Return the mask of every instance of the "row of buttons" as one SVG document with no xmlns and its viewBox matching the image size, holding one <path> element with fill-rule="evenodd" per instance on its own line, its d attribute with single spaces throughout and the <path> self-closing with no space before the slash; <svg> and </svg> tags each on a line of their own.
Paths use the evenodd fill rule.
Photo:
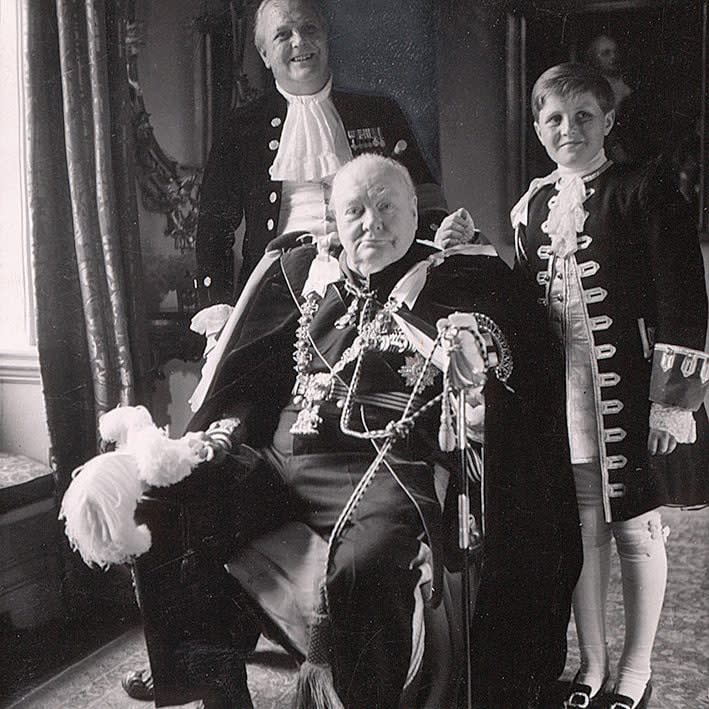
<svg viewBox="0 0 709 709">
<path fill-rule="evenodd" d="M 601 287 L 595 287 L 583 291 L 584 301 L 588 304 L 604 302 L 608 295 L 608 291 Z M 603 430 L 603 439 L 605 443 L 618 443 L 623 441 L 628 434 L 622 427 L 612 427 Z M 607 330 L 612 325 L 613 321 L 607 314 L 589 318 L 589 323 L 592 331 Z M 621 413 L 624 407 L 624 403 L 617 398 L 601 402 L 603 416 Z M 600 269 L 600 264 L 593 260 L 578 264 L 579 275 L 584 278 L 596 275 Z M 611 344 L 604 344 L 594 347 L 595 357 L 600 360 L 612 358 L 616 353 L 616 347 Z M 616 386 L 621 380 L 620 375 L 611 371 L 610 373 L 600 373 L 600 386 L 604 388 Z M 621 469 L 627 465 L 627 458 L 622 455 L 607 456 L 606 462 L 609 469 Z M 576 238 L 580 250 L 587 248 L 593 240 L 589 235 L 582 235 Z M 536 252 L 540 259 L 545 260 L 549 258 L 551 254 L 549 245 L 541 245 Z M 550 279 L 547 272 L 542 271 L 537 274 L 537 283 L 543 286 L 548 284 Z M 611 497 L 622 497 L 624 493 L 624 487 L 621 483 L 611 489 Z M 563 294 L 555 294 L 554 299 L 558 302 L 563 302 L 564 298 Z M 556 280 L 563 281 L 563 274 L 560 270 L 556 275 Z M 547 231 L 544 223 L 541 231 Z"/>
<path fill-rule="evenodd" d="M 272 127 L 277 128 L 282 125 L 282 118 L 276 116 L 271 119 L 270 123 Z M 280 144 L 278 139 L 273 139 L 269 142 L 268 146 L 271 151 L 276 151 L 279 147 Z M 278 194 L 273 190 L 269 195 L 268 199 L 271 204 L 275 204 L 278 198 Z M 268 231 L 273 231 L 275 227 L 275 223 L 273 219 L 269 218 L 266 223 L 266 227 Z"/>
</svg>

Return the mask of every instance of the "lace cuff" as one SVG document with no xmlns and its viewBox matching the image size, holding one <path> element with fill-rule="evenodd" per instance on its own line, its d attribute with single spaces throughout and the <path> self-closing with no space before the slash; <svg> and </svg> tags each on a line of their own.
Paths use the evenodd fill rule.
<svg viewBox="0 0 709 709">
<path fill-rule="evenodd" d="M 696 426 L 694 418 L 691 411 L 677 407 L 669 406 L 653 402 L 651 406 L 649 421 L 650 428 L 661 430 L 668 432 L 676 439 L 678 443 L 694 443 L 696 440 Z"/>
<path fill-rule="evenodd" d="M 229 319 L 230 316 L 234 309 L 233 306 L 226 304 L 216 304 L 205 308 L 196 313 L 193 317 L 190 324 L 190 329 L 199 334 L 203 334 L 207 339 L 203 355 L 205 358 L 216 345 L 218 337 Z"/>
</svg>

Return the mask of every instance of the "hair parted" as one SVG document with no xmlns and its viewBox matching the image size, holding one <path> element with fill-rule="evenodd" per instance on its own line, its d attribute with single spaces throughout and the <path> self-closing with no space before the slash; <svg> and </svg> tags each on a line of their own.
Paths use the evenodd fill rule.
<svg viewBox="0 0 709 709">
<path fill-rule="evenodd" d="M 547 98 L 552 95 L 565 98 L 587 92 L 591 93 L 597 100 L 602 112 L 607 113 L 614 108 L 615 102 L 613 91 L 609 83 L 597 69 L 585 64 L 568 62 L 553 66 L 542 73 L 536 81 L 533 87 L 531 97 L 531 106 L 535 121 L 537 120 Z"/>
</svg>

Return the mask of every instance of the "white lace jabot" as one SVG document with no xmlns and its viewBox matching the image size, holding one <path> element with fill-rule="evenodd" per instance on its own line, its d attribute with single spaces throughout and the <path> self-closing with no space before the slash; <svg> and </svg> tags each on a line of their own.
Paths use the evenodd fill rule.
<svg viewBox="0 0 709 709">
<path fill-rule="evenodd" d="M 551 251 L 559 257 L 563 258 L 577 251 L 577 234 L 581 233 L 588 215 L 583 205 L 588 196 L 584 182 L 584 177 L 592 173 L 603 165 L 606 161 L 605 153 L 602 148 L 588 164 L 579 169 L 571 170 L 561 166 L 557 167 L 558 176 L 556 187 L 559 193 L 549 203 L 549 214 L 546 224 L 551 241 Z"/>
<path fill-rule="evenodd" d="M 510 217 L 514 228 L 521 224 L 527 225 L 529 201 L 543 185 L 555 184 L 558 194 L 549 201 L 549 215 L 543 227 L 551 238 L 551 252 L 562 258 L 574 253 L 577 248 L 577 234 L 582 231 L 587 214 L 582 204 L 588 197 L 584 182 L 608 161 L 602 148 L 587 164 L 580 168 L 572 170 L 559 166 L 546 177 L 533 179 L 527 191 L 513 208 Z"/>
<path fill-rule="evenodd" d="M 351 159 L 352 155 L 342 121 L 331 99 L 332 78 L 318 93 L 309 95 L 292 95 L 276 84 L 277 90 L 287 99 L 288 107 L 277 154 L 269 171 L 272 179 L 281 181 L 288 180 L 298 182 L 317 181 L 335 173 L 340 167 Z"/>
</svg>

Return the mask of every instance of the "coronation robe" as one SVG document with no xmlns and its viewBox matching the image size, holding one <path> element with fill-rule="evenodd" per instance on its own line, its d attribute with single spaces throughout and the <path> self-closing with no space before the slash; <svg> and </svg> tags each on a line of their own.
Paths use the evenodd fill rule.
<svg viewBox="0 0 709 709">
<path fill-rule="evenodd" d="M 327 470 L 306 466 L 305 472 L 287 481 L 300 504 L 288 509 L 323 535 L 332 524 L 333 489 L 343 506 L 342 479 L 354 474 L 345 463 L 350 456 L 373 452 L 367 441 L 353 440 L 340 426 L 340 413 L 349 388 L 356 384 L 357 414 L 350 423 L 359 430 L 382 428 L 400 415 L 400 401 L 410 396 L 419 362 L 413 349 L 386 346 L 367 354 L 355 379 L 355 359 L 339 365 L 364 326 L 377 320 L 402 278 L 420 266 L 418 296 L 398 306 L 397 316 L 420 332 L 435 338 L 437 320 L 456 311 L 474 313 L 491 337 L 498 365 L 490 371 L 484 389 L 484 483 L 477 499 L 484 503 L 484 549 L 472 630 L 475 695 L 483 706 L 537 705 L 541 689 L 563 671 L 571 596 L 581 565 L 578 521 L 570 469 L 559 367 L 561 360 L 533 296 L 497 257 L 456 254 L 444 257 L 434 247 L 416 242 L 402 259 L 362 282 L 342 264 L 342 278 L 327 285 L 314 313 L 303 319 L 308 301 L 300 295 L 316 251 L 311 246 L 286 250 L 267 267 L 238 327 L 231 332 L 204 400 L 189 428 L 202 431 L 213 421 L 229 416 L 241 419 L 233 443 L 257 452 L 280 450 L 280 442 L 289 440 L 290 461 L 321 455 L 334 456 Z M 208 603 L 193 600 L 208 597 L 223 612 L 223 598 L 211 583 L 200 592 L 196 579 L 186 598 L 172 602 L 152 597 L 153 590 L 139 579 L 171 566 L 153 550 L 138 561 L 138 588 L 146 618 L 146 632 L 158 703 L 175 696 L 160 688 L 178 687 L 183 696 L 200 696 L 199 681 L 179 667 L 181 645 L 214 639 L 216 616 L 209 621 Z M 212 560 L 214 569 L 241 539 L 222 522 L 233 518 L 228 488 L 220 487 L 220 476 L 197 470 L 180 490 L 171 489 L 168 496 L 182 518 L 190 519 L 181 539 L 171 539 L 174 567 L 191 578 L 189 564 L 200 574 Z M 454 482 L 447 497 L 447 509 L 439 510 L 428 504 L 426 472 L 436 464 L 455 469 L 455 458 L 439 450 L 437 438 L 440 410 L 435 406 L 422 414 L 411 431 L 392 448 L 393 464 L 413 465 L 419 478 L 411 481 L 411 495 L 422 501 L 423 530 L 433 552 L 435 569 L 443 563 L 458 568 L 455 546 Z M 258 615 L 239 601 L 235 633 L 255 643 L 245 626 Z M 320 374 L 327 378 L 334 367 L 339 375 L 315 396 L 304 394 Z M 432 376 L 419 395 L 431 399 L 440 391 L 440 377 Z M 383 605 L 375 585 L 367 593 L 372 614 Z M 146 610 L 162 609 L 157 623 Z M 224 630 L 219 647 L 225 647 L 230 633 Z M 258 510 L 262 500 L 254 499 L 248 503 Z M 154 540 L 160 536 L 159 524 L 153 531 Z M 402 510 L 391 508 L 394 519 Z M 385 616 L 396 617 L 394 607 Z"/>
</svg>

